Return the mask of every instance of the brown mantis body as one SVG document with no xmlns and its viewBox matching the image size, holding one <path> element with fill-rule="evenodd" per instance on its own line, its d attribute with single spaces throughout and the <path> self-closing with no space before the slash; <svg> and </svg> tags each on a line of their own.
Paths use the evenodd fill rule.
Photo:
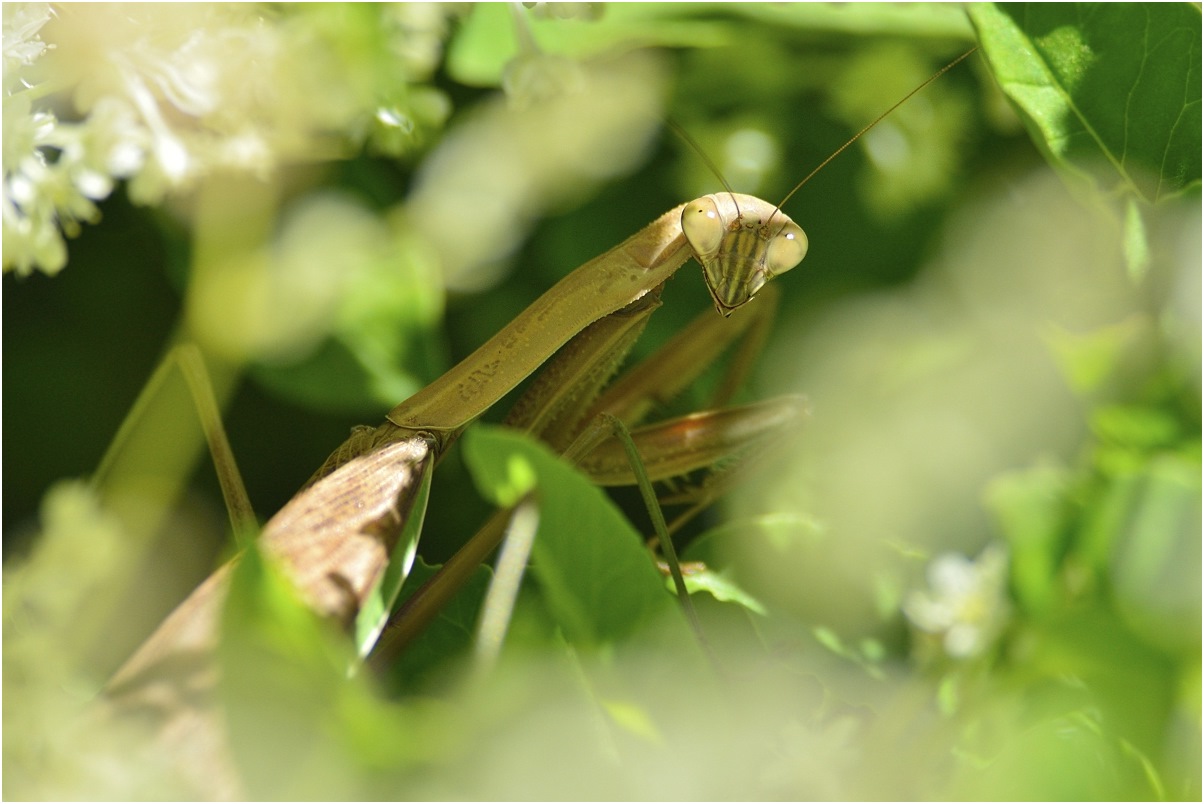
<svg viewBox="0 0 1204 804">
<path fill-rule="evenodd" d="M 750 196 L 707 196 L 670 211 L 641 232 L 570 274 L 455 368 L 391 412 L 387 421 L 376 429 L 360 429 L 334 452 L 307 487 L 264 526 L 261 548 L 283 562 L 304 598 L 318 612 L 349 624 L 380 577 L 421 484 L 416 482 L 470 423 L 575 335 L 574 315 L 601 319 L 636 304 L 659 288 L 693 254 L 707 265 L 723 258 L 748 274 L 744 284 L 731 280 L 721 266 L 704 269 L 726 279 L 715 305 L 727 315 L 750 300 L 769 278 L 798 264 L 807 246 L 802 230 L 778 209 Z M 114 677 L 113 688 L 119 688 L 180 647 L 178 637 L 198 650 L 209 629 L 184 628 L 199 619 L 212 623 L 218 583 L 211 579 L 188 599 Z M 712 454 L 697 452 L 664 468 L 657 476 L 672 476 L 714 461 Z M 654 306 L 609 320 L 622 334 L 641 324 Z M 689 228 L 703 232 L 709 251 L 699 252 L 687 236 Z M 693 218 L 704 222 L 685 229 L 672 221 Z M 603 462 L 597 474 L 621 472 Z M 637 395 L 627 405 L 638 406 L 645 400 Z M 614 405 L 615 416 L 631 415 Z M 603 351 L 613 351 L 603 336 Z"/>
</svg>

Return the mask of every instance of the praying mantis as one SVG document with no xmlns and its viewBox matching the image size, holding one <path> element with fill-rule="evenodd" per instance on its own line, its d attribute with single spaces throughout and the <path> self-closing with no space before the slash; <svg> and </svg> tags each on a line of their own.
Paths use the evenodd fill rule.
<svg viewBox="0 0 1204 804">
<path fill-rule="evenodd" d="M 391 410 L 381 426 L 360 428 L 330 456 L 303 490 L 263 526 L 258 548 L 281 565 L 304 601 L 316 612 L 354 630 L 360 657 L 366 656 L 383 632 L 394 649 L 410 638 L 503 538 L 507 516 L 496 515 L 395 618 L 386 631 L 396 594 L 412 563 L 435 466 L 469 425 L 528 377 L 543 369 L 506 422 L 537 436 L 601 485 L 651 483 L 705 469 L 728 456 L 745 453 L 799 419 L 806 408 L 801 398 L 787 397 L 638 427 L 655 403 L 676 393 L 732 343 L 743 339 L 744 353 L 757 350 L 777 297 L 769 281 L 799 265 L 808 250 L 807 234 L 781 209 L 798 188 L 872 126 L 972 52 L 952 62 L 852 138 L 776 204 L 730 191 L 707 195 L 671 209 L 625 241 L 568 274 L 450 371 Z M 179 691 L 211 678 L 223 592 L 232 570 L 230 563 L 213 574 L 177 608 L 113 677 L 106 695 L 116 705 L 153 706 L 173 716 L 188 710 Z M 691 257 L 698 261 L 714 306 L 651 357 L 604 390 L 608 380 L 657 307 L 665 284 Z M 742 381 L 748 359 L 736 359 L 721 383 L 714 404 L 724 405 Z M 680 595 L 687 600 L 670 539 L 660 537 Z M 255 527 L 248 504 L 233 505 L 236 531 Z M 217 450 L 228 451 L 220 434 L 210 433 Z M 691 504 L 705 505 L 711 492 L 704 489 Z M 632 427 L 629 441 L 611 436 Z"/>
</svg>

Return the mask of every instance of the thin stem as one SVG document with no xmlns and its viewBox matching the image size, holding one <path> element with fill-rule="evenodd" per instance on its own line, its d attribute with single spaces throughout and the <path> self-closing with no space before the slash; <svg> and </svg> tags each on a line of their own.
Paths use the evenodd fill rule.
<svg viewBox="0 0 1204 804">
<path fill-rule="evenodd" d="M 686 586 L 674 545 L 668 531 L 662 510 L 642 459 L 626 425 L 618 418 L 609 414 L 602 414 L 613 433 L 623 445 L 664 554 L 672 576 L 677 594 L 689 623 L 708 658 L 718 667 L 714 654 L 702 628 L 701 623 Z"/>
<path fill-rule="evenodd" d="M 155 399 L 161 392 L 173 369 L 178 369 L 187 386 L 209 447 L 235 536 L 240 541 L 248 538 L 258 530 L 258 523 L 221 419 L 221 412 L 213 391 L 213 386 L 200 351 L 193 343 L 174 346 L 153 373 L 121 425 L 92 478 L 94 488 L 102 488 L 109 480 L 119 459 Z"/>
<path fill-rule="evenodd" d="M 183 344 L 176 349 L 181 371 L 195 402 L 199 419 L 205 434 L 236 539 L 241 543 L 251 538 L 258 530 L 258 523 L 221 418 L 221 414 L 201 352 L 194 344 Z"/>
<path fill-rule="evenodd" d="M 499 654 L 510 622 L 520 586 L 534 542 L 539 520 L 538 506 L 532 494 L 528 495 L 514 507 L 494 573 L 483 603 L 474 652 L 478 672 L 485 672 L 494 665 Z"/>
</svg>

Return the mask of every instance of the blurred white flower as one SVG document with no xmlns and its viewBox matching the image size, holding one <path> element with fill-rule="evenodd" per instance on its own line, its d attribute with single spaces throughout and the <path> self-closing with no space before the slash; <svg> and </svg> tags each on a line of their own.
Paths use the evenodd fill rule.
<svg viewBox="0 0 1204 804">
<path fill-rule="evenodd" d="M 6 94 L 9 94 L 8 83 L 16 79 L 18 68 L 32 64 L 48 47 L 38 36 L 39 31 L 51 19 L 51 10 L 48 3 L 13 3 L 4 5 L 3 16 L 3 48 L 4 62 L 3 66 Z"/>
<path fill-rule="evenodd" d="M 169 194 L 185 192 L 208 173 L 231 170 L 268 178 L 280 165 L 343 156 L 380 132 L 381 109 L 405 123 L 404 131 L 389 130 L 386 150 L 394 155 L 414 146 L 425 131 L 442 123 L 449 110 L 434 90 L 408 84 L 426 80 L 438 61 L 448 11 L 423 7 L 345 7 L 337 3 L 286 7 L 233 4 L 102 4 L 51 6 L 42 3 L 4 4 L 4 271 L 57 273 L 67 262 L 63 235 L 76 235 L 80 222 L 98 219 L 94 202 L 106 198 L 119 180 L 130 180 L 129 194 L 136 203 L 157 203 Z"/>
<path fill-rule="evenodd" d="M 916 629 L 939 638 L 945 654 L 952 659 L 967 659 L 980 655 L 991 647 L 1007 622 L 1010 612 L 1007 594 L 1008 563 L 1006 549 L 995 544 L 988 546 L 975 561 L 959 554 L 949 553 L 939 556 L 929 565 L 927 573 L 929 590 L 912 592 L 903 603 L 903 613 Z"/>
</svg>

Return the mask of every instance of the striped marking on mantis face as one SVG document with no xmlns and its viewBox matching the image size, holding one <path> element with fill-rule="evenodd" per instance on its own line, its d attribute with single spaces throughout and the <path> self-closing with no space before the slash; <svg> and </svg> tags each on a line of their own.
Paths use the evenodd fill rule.
<svg viewBox="0 0 1204 804">
<path fill-rule="evenodd" d="M 703 270 L 704 279 L 718 312 L 726 317 L 739 307 L 749 302 L 770 279 L 798 265 L 807 253 L 808 241 L 805 231 L 777 208 L 754 196 L 730 193 L 707 195 L 687 204 L 682 213 L 681 224 L 683 232 Z"/>
</svg>

